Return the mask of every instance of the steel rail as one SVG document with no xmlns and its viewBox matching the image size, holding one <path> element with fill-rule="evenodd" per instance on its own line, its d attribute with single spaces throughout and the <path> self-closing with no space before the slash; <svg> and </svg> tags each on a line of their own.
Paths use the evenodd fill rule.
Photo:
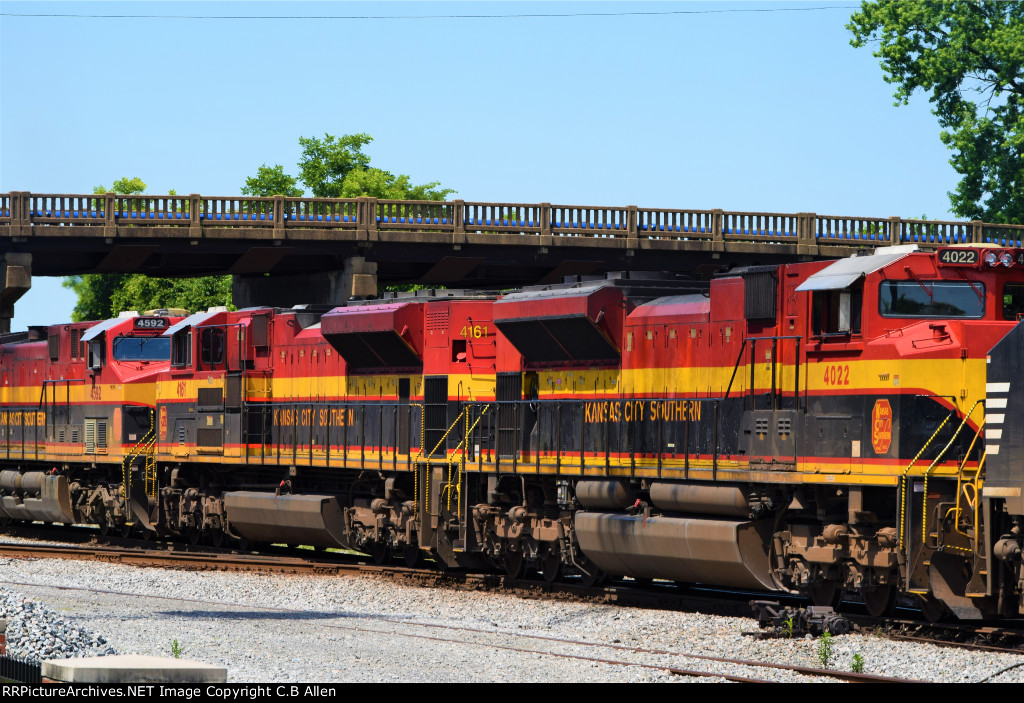
<svg viewBox="0 0 1024 703">
<path fill-rule="evenodd" d="M 160 551 L 144 553 L 139 550 L 88 548 L 42 547 L 34 545 L 12 545 L 0 543 L 0 554 L 17 558 L 56 558 L 89 559 L 140 566 L 151 566 L 162 561 L 175 561 L 182 558 L 178 563 L 199 564 L 204 568 L 226 568 L 230 565 L 248 564 L 262 570 L 323 574 L 343 572 L 386 572 L 388 568 L 357 565 L 320 564 L 299 558 L 267 557 L 248 555 L 214 555 L 232 557 L 227 559 L 217 559 L 202 555 Z M 479 628 L 412 622 L 394 618 L 379 618 L 383 622 L 446 631 L 488 636 L 513 636 L 519 639 L 560 645 L 607 649 L 618 652 L 683 658 L 712 663 L 785 671 L 807 676 L 816 676 L 861 683 L 915 682 L 914 680 L 809 667 L 712 656 L 610 643 L 589 642 L 548 636 L 485 630 Z M 681 676 L 718 678 L 734 682 L 769 683 L 765 679 L 658 664 L 652 664 L 537 650 L 492 643 L 483 643 L 421 634 L 392 632 L 356 626 L 320 623 L 325 627 L 375 634 L 386 634 L 458 644 L 479 646 L 508 651 L 546 655 L 592 662 L 665 671 Z M 29 582 L 1 581 L 8 585 L 156 599 L 234 607 L 238 604 L 172 596 L 143 594 L 73 586 L 57 586 Z M 301 614 L 307 611 L 291 608 L 255 606 L 266 611 Z M 121 560 L 129 552 L 129 559 Z M 397 571 L 408 571 L 396 566 Z"/>
</svg>

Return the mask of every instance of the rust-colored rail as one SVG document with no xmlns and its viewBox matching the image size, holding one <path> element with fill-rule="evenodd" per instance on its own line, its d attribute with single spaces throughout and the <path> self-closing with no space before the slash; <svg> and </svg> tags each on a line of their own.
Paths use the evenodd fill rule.
<svg viewBox="0 0 1024 703">
<path fill-rule="evenodd" d="M 194 239 L 325 239 L 331 236 L 376 242 L 388 233 L 414 235 L 410 240 L 458 244 L 468 242 L 475 235 L 522 234 L 537 246 L 549 246 L 566 237 L 606 241 L 608 246 L 638 247 L 640 241 L 682 241 L 706 244 L 712 250 L 728 250 L 729 243 L 791 245 L 796 253 L 815 253 L 819 244 L 866 248 L 889 244 L 916 243 L 925 249 L 960 243 L 989 243 L 1018 247 L 1024 238 L 1024 226 L 979 222 L 904 219 L 897 217 L 836 216 L 811 213 L 779 213 L 626 206 L 595 206 L 489 202 L 380 200 L 372 198 L 337 199 L 182 195 L 55 194 L 12 192 L 0 195 L 0 239 L 52 235 L 86 237 L 114 237 L 131 235 Z"/>
<path fill-rule="evenodd" d="M 368 567 L 354 563 L 341 563 L 312 560 L 302 558 L 271 555 L 221 553 L 212 554 L 170 549 L 138 549 L 111 547 L 73 546 L 69 547 L 27 544 L 0 544 L 0 555 L 15 558 L 45 558 L 98 561 L 130 565 L 168 567 L 195 570 L 244 571 L 264 571 L 286 573 L 338 574 L 355 572 Z"/>
</svg>

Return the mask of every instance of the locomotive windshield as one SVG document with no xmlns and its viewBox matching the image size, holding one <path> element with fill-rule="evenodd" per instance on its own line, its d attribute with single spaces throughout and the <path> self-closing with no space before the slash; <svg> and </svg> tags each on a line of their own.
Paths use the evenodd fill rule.
<svg viewBox="0 0 1024 703">
<path fill-rule="evenodd" d="M 940 318 L 980 318 L 984 316 L 984 284 L 979 282 L 959 281 L 882 281 L 879 293 L 879 308 L 882 315 L 887 317 Z"/>
<path fill-rule="evenodd" d="M 170 339 L 163 337 L 140 337 L 123 336 L 113 339 L 113 356 L 115 360 L 124 361 L 166 361 L 170 359 Z"/>
</svg>

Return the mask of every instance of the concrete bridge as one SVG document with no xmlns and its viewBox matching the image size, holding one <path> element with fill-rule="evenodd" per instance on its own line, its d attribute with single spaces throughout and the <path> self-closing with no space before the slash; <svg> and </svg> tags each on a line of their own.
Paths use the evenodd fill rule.
<svg viewBox="0 0 1024 703">
<path fill-rule="evenodd" d="M 15 302 L 31 285 L 31 275 L 57 276 L 103 272 L 139 272 L 157 276 L 233 275 L 236 305 L 344 302 L 348 298 L 375 296 L 379 284 L 412 283 L 502 288 L 612 270 L 682 270 L 705 276 L 721 266 L 846 256 L 860 249 L 914 242 L 926 249 L 961 243 L 992 243 L 1020 247 L 1024 226 L 877 217 L 828 216 L 811 213 L 781 213 L 529 203 L 398 201 L 363 198 L 349 199 L 218 197 L 191 195 L 46 194 L 11 192 L 0 197 L 0 331 L 8 327 Z"/>
</svg>

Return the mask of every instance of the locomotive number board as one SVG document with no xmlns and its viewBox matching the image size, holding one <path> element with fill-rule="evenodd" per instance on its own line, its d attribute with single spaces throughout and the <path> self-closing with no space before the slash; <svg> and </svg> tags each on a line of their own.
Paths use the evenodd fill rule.
<svg viewBox="0 0 1024 703">
<path fill-rule="evenodd" d="M 1007 252 L 1011 254 L 1015 265 L 1024 265 L 1024 250 L 1014 249 L 1009 250 L 999 249 L 978 249 L 953 247 L 939 249 L 937 253 L 938 263 L 945 266 L 965 266 L 976 267 L 982 265 L 984 252 L 990 251 L 999 256 Z"/>
<path fill-rule="evenodd" d="M 137 330 L 163 330 L 169 328 L 169 319 L 164 317 L 138 317 L 134 319 L 134 328 Z"/>
<path fill-rule="evenodd" d="M 980 251 L 976 249 L 958 248 L 945 248 L 938 250 L 937 254 L 939 263 L 948 266 L 952 265 L 977 266 L 981 261 Z"/>
</svg>

